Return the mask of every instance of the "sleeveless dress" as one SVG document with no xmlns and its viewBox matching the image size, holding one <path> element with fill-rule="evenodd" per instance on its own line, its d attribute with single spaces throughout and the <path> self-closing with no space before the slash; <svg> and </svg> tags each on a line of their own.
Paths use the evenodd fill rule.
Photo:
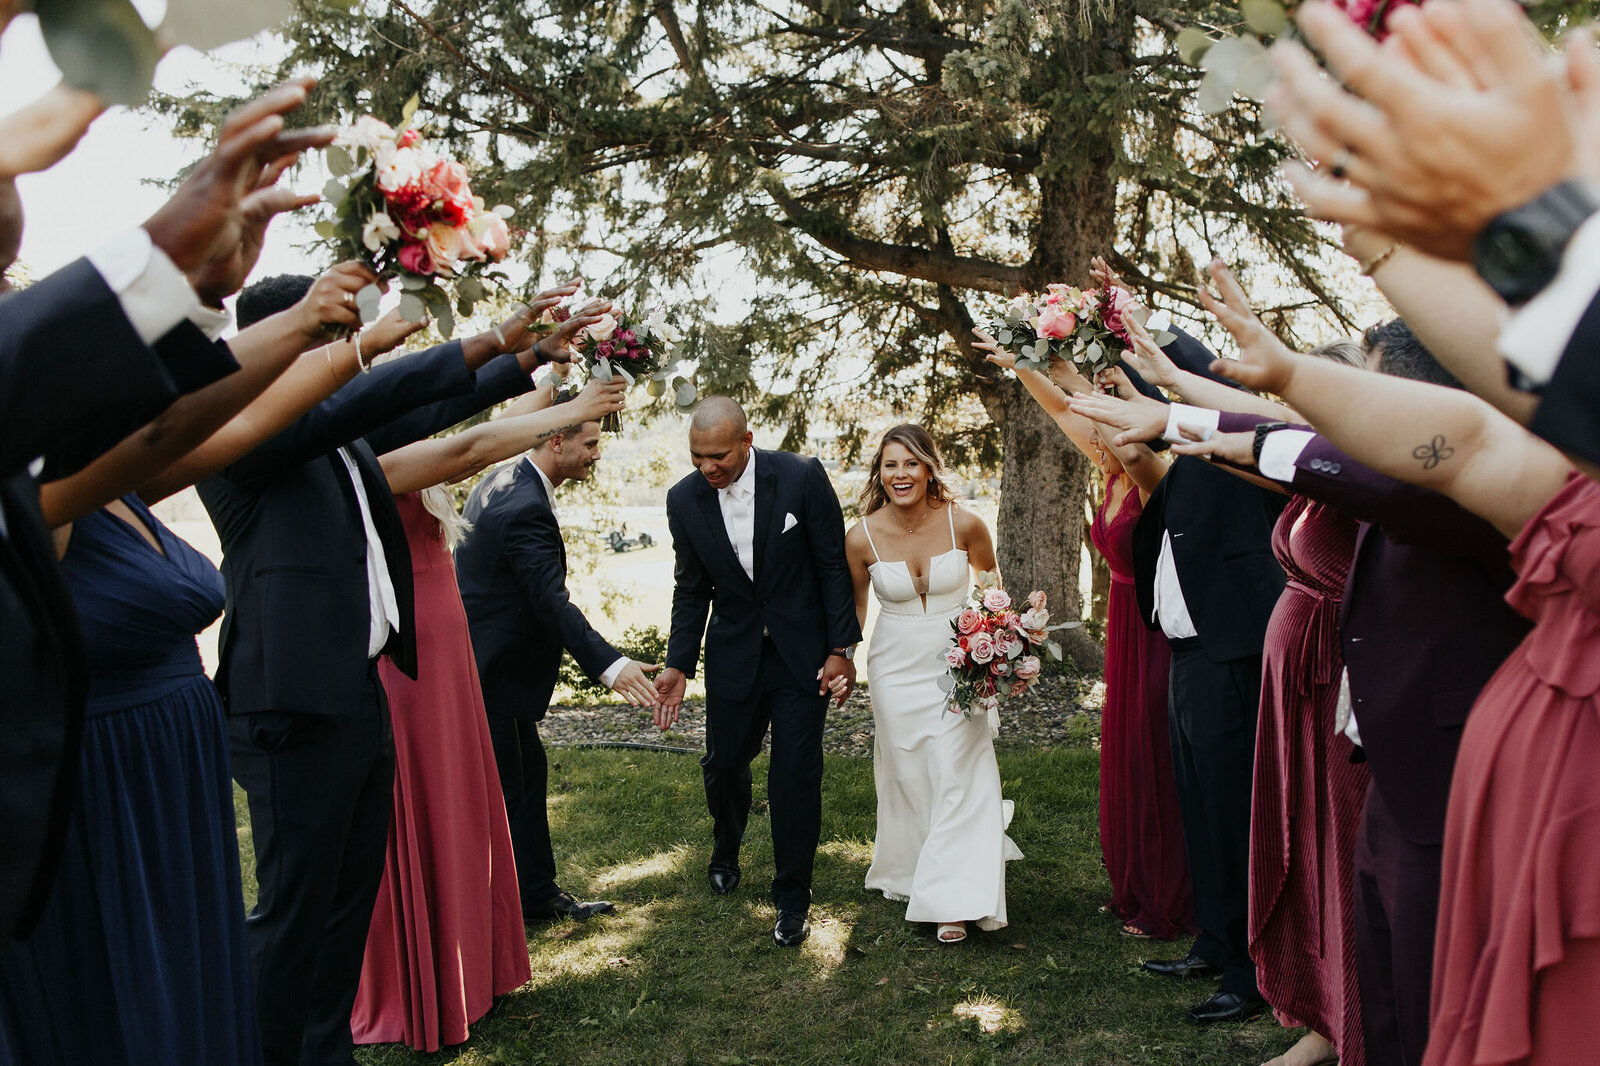
<svg viewBox="0 0 1600 1066">
<path fill-rule="evenodd" d="M 1355 948 L 1353 855 L 1369 776 L 1366 765 L 1351 763 L 1352 743 L 1335 732 L 1335 713 L 1343 666 L 1338 627 L 1339 606 L 1354 556 L 1357 521 L 1326 505 L 1294 495 L 1274 528 L 1273 548 L 1288 580 L 1266 629 L 1252 796 L 1249 879 L 1249 945 L 1261 993 L 1286 1027 L 1308 1026 L 1333 1042 L 1342 1066 L 1362 1066 L 1365 1060 Z"/>
<path fill-rule="evenodd" d="M 494 996 L 509 993 L 530 980 L 530 966 L 508 824 L 463 605 L 440 523 L 422 504 L 419 492 L 395 498 L 411 553 L 415 586 L 418 680 L 407 679 L 386 657 L 380 660 L 380 676 L 390 703 L 396 758 L 393 810 L 385 868 L 371 922 L 359 988 L 352 1012 L 352 1034 L 357 1044 L 403 1041 L 415 1049 L 430 1051 L 468 1039 L 468 1026 L 488 1012 Z"/>
<path fill-rule="evenodd" d="M 1090 528 L 1091 543 L 1107 562 L 1112 582 L 1108 595 L 1104 669 L 1105 691 L 1101 723 L 1100 832 L 1103 860 L 1113 889 L 1109 907 L 1119 919 L 1154 937 L 1171 940 L 1194 932 L 1193 898 L 1169 741 L 1167 693 L 1170 650 L 1164 637 L 1141 622 L 1134 581 L 1132 535 L 1143 509 L 1136 489 L 1131 487 L 1109 525 L 1105 516 L 1110 497 L 1110 484 Z"/>
<path fill-rule="evenodd" d="M 1478 1064 L 1569 1064 L 1595 1061 L 1600 1036 L 1600 774 L 1600 539 L 1600 485 L 1576 474 L 1524 528 L 1509 548 L 1519 579 L 1506 596 L 1510 604 L 1537 624 L 1483 689 L 1466 722 L 1453 777 L 1445 831 L 1427 1066 Z"/>
<path fill-rule="evenodd" d="M 990 725 L 984 718 L 949 712 L 939 680 L 949 669 L 942 656 L 952 637 L 951 621 L 965 605 L 970 583 L 967 553 L 954 546 L 953 512 L 950 516 L 952 549 L 930 559 L 925 606 L 904 561 L 881 561 L 867 531 L 876 561 L 868 569 L 880 610 L 866 661 L 875 728 L 874 773 L 877 801 L 877 825 L 873 860 L 864 885 L 894 900 L 907 902 L 906 920 L 931 923 L 973 921 L 987 931 L 1006 926 L 1005 863 L 1024 856 L 1006 834 L 1013 806 L 1003 798 Z"/>
<path fill-rule="evenodd" d="M 260 1045 L 252 998 L 224 708 L 202 665 L 195 638 L 223 610 L 224 588 L 220 574 L 204 556 L 159 523 L 136 496 L 123 500 L 160 541 L 159 552 L 124 520 L 102 509 L 76 522 L 61 567 L 80 618 L 90 673 L 78 782 L 60 868 L 40 925 L 29 938 L 0 946 L 0 1060 L 29 1066 L 188 1063 L 222 1066 L 260 1062 Z"/>
</svg>

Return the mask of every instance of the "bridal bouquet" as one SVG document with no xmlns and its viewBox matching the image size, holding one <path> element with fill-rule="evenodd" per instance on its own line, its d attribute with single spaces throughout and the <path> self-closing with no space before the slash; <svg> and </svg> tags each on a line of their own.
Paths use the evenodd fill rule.
<svg viewBox="0 0 1600 1066">
<path fill-rule="evenodd" d="M 1126 290 L 1115 286 L 1084 290 L 1064 284 L 1050 284 L 1041 298 L 1021 293 L 1006 305 L 999 319 L 983 326 L 1001 345 L 1015 356 L 1018 368 L 1046 372 L 1050 358 L 1063 358 L 1092 383 L 1098 373 L 1115 365 L 1132 345 L 1125 322 L 1128 318 L 1150 329 L 1158 346 L 1170 343 L 1174 336 L 1164 330 L 1170 321 L 1163 312 L 1151 313 Z"/>
<path fill-rule="evenodd" d="M 672 354 L 682 335 L 667 319 L 664 309 L 657 307 L 642 319 L 622 314 L 608 314 L 581 333 L 576 346 L 591 378 L 607 382 L 619 375 L 631 386 L 642 378 L 646 383 L 646 392 L 652 397 L 661 397 L 671 388 L 675 405 L 681 412 L 691 409 L 698 398 L 694 383 L 679 372 L 679 362 Z M 601 428 L 614 432 L 620 428 L 620 418 L 614 413 L 607 416 Z M 564 321 L 569 313 L 564 307 L 555 309 L 556 321 Z"/>
<path fill-rule="evenodd" d="M 1043 655 L 1060 662 L 1063 650 L 1050 633 L 1081 624 L 1072 622 L 1051 625 L 1044 591 L 1032 591 L 1019 613 L 1008 592 L 999 587 L 992 573 L 980 573 L 968 605 L 952 622 L 952 644 L 943 654 L 949 670 L 939 683 L 947 698 L 946 710 L 968 717 L 976 713 L 986 716 L 995 732 L 998 727 L 998 709 L 1003 702 L 1026 694 L 1037 682 L 1043 667 Z"/>
<path fill-rule="evenodd" d="M 316 232 L 331 243 L 338 258 L 356 258 L 368 264 L 382 279 L 398 278 L 401 291 L 400 312 L 407 320 L 418 321 L 431 312 L 446 339 L 454 332 L 454 312 L 470 316 L 476 301 L 486 296 L 485 279 L 504 280 L 491 266 L 509 251 L 507 220 L 513 209 L 503 205 L 488 209 L 483 199 L 473 194 L 465 166 L 425 143 L 410 125 L 419 101 L 415 95 L 406 103 L 398 129 L 368 115 L 360 118 L 325 151 L 332 178 L 324 188 L 324 198 L 334 206 L 334 218 L 316 223 Z M 364 322 L 376 319 L 382 289 L 370 284 L 356 296 Z"/>
</svg>

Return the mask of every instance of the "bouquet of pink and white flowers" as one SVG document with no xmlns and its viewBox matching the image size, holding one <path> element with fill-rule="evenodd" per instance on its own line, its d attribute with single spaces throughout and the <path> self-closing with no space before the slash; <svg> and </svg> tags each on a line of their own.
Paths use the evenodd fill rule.
<svg viewBox="0 0 1600 1066">
<path fill-rule="evenodd" d="M 394 128 L 370 115 L 361 117 L 326 150 L 326 160 L 334 177 L 324 186 L 324 198 L 334 206 L 334 218 L 317 223 L 315 231 L 333 244 L 338 257 L 363 260 L 383 279 L 397 278 L 401 289 L 400 312 L 409 320 L 418 321 L 431 312 L 445 338 L 453 334 L 455 313 L 471 315 L 475 302 L 486 295 L 485 279 L 505 280 L 490 268 L 509 251 L 510 236 L 506 221 L 513 209 L 503 205 L 490 208 L 472 192 L 466 167 L 429 146 L 410 125 L 418 105 L 415 95 L 405 105 L 401 126 Z M 376 319 L 381 289 L 373 284 L 356 296 L 364 321 Z"/>
<path fill-rule="evenodd" d="M 608 314 L 580 334 L 576 345 L 589 376 L 607 382 L 620 375 L 630 386 L 643 379 L 650 397 L 662 397 L 670 387 L 675 405 L 681 411 L 692 410 L 698 398 L 695 383 L 680 373 L 679 360 L 672 355 L 683 334 L 668 320 L 664 308 L 658 307 L 642 318 L 620 314 Z M 614 432 L 621 426 L 616 413 L 607 416 L 601 428 Z M 557 308 L 557 321 L 566 318 L 566 308 Z"/>
<path fill-rule="evenodd" d="M 947 697 L 946 710 L 968 717 L 976 713 L 988 718 L 991 730 L 998 730 L 998 709 L 1003 702 L 1026 694 L 1038 681 L 1046 658 L 1060 662 L 1063 650 L 1050 633 L 1082 624 L 1075 621 L 1051 625 L 1044 591 L 1031 591 L 1019 612 L 1009 593 L 999 587 L 992 573 L 979 573 L 969 604 L 952 621 L 952 645 L 943 653 L 949 671 L 939 682 Z"/>
<path fill-rule="evenodd" d="M 1131 319 L 1151 330 L 1157 345 L 1170 343 L 1174 335 L 1165 331 L 1170 319 L 1162 312 L 1151 313 L 1126 290 L 1116 286 L 1085 290 L 1063 284 L 1051 284 L 1039 298 L 1023 292 L 1008 302 L 998 318 L 983 327 L 1016 358 L 1017 368 L 1047 372 L 1050 358 L 1064 358 L 1092 383 L 1099 372 L 1116 365 L 1132 345 L 1124 319 Z"/>
</svg>

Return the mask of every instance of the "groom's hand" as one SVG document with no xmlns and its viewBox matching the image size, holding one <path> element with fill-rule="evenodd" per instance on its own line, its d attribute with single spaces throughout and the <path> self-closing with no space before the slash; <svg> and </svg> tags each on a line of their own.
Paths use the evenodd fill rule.
<svg viewBox="0 0 1600 1066">
<path fill-rule="evenodd" d="M 831 653 L 819 672 L 819 695 L 827 695 L 831 692 L 834 697 L 836 707 L 841 707 L 849 697 L 854 687 L 856 672 L 854 662 L 841 655 Z"/>
<path fill-rule="evenodd" d="M 634 660 L 629 660 L 613 683 L 612 690 L 621 695 L 633 706 L 645 706 L 656 707 L 658 703 L 657 692 L 648 675 L 662 668 L 660 664 L 647 664 Z"/>
<path fill-rule="evenodd" d="M 670 667 L 663 670 L 655 680 L 655 723 L 662 732 L 668 730 L 678 720 L 681 703 L 686 689 L 686 677 L 679 669 Z"/>
</svg>

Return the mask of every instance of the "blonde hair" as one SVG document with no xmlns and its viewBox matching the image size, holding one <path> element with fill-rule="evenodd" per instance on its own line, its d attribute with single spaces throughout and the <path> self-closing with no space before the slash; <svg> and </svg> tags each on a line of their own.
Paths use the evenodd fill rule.
<svg viewBox="0 0 1600 1066">
<path fill-rule="evenodd" d="M 440 522 L 447 550 L 452 551 L 471 528 L 471 524 L 457 510 L 450 493 L 444 485 L 433 485 L 421 491 L 420 498 L 423 507 Z"/>
<path fill-rule="evenodd" d="M 930 501 L 944 501 L 950 497 L 942 479 L 944 468 L 937 445 L 925 429 L 917 424 L 907 423 L 893 427 L 885 433 L 872 460 L 867 481 L 860 494 L 859 500 L 862 516 L 869 515 L 887 504 L 888 497 L 880 479 L 884 452 L 889 444 L 896 443 L 905 448 L 926 467 L 929 473 L 927 496 Z"/>
</svg>

